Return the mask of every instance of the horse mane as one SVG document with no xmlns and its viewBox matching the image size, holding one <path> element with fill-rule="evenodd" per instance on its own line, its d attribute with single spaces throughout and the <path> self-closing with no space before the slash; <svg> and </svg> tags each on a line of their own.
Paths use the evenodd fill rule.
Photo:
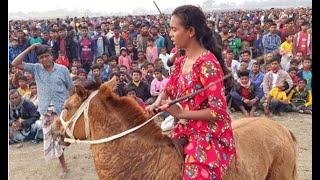
<svg viewBox="0 0 320 180">
<path fill-rule="evenodd" d="M 148 120 L 148 119 L 152 117 L 148 117 L 144 110 L 135 100 L 130 97 L 126 97 L 126 96 L 121 97 L 112 92 L 111 91 L 109 87 L 105 86 L 101 86 L 100 88 L 100 92 L 97 94 L 103 99 L 103 103 L 105 103 L 110 104 L 121 118 L 122 118 L 122 122 L 129 128 L 132 128 L 141 124 Z M 172 143 L 171 139 L 166 136 L 163 135 L 160 127 L 156 125 L 154 121 L 149 123 L 140 129 L 136 131 L 140 138 L 152 138 L 154 141 L 154 143 L 158 143 L 162 140 L 169 142 L 167 143 Z"/>
</svg>

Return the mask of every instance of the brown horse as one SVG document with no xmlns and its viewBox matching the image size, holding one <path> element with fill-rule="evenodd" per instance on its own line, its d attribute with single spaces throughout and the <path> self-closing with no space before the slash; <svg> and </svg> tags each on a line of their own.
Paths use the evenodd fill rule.
<svg viewBox="0 0 320 180">
<path fill-rule="evenodd" d="M 100 179 L 120 180 L 125 179 L 182 179 L 183 173 L 183 165 L 184 161 L 174 142 L 165 135 L 163 135 L 161 130 L 153 121 L 137 131 L 120 138 L 107 143 L 92 145 L 92 151 L 96 170 Z M 223 179 L 256 180 L 272 179 L 291 180 L 295 179 L 296 175 L 296 141 L 293 135 L 289 130 L 277 123 L 269 119 L 263 118 L 247 118 L 233 122 L 234 135 L 238 157 L 237 159 L 238 171 L 235 165 L 234 160 Z M 120 97 L 111 92 L 115 85 L 115 78 L 100 86 L 98 94 L 91 99 L 88 115 L 90 123 L 90 136 L 92 140 L 100 139 L 114 135 L 127 130 L 143 123 L 148 119 L 142 108 L 132 99 L 128 97 Z M 90 91 L 81 86 L 76 86 L 76 91 L 65 103 L 65 107 L 66 111 L 63 116 L 66 121 L 70 119 L 90 93 Z M 84 127 L 84 117 L 82 114 L 75 125 L 73 136 L 78 139 L 86 139 Z M 58 118 L 54 123 L 55 132 L 59 135 L 65 136 L 64 130 Z"/>
</svg>

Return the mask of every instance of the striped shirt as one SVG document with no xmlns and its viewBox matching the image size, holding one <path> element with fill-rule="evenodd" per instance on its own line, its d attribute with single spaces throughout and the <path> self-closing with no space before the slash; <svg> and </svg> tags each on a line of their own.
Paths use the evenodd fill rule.
<svg viewBox="0 0 320 180">
<path fill-rule="evenodd" d="M 61 112 L 63 107 L 64 101 L 69 97 L 69 91 L 73 85 L 73 83 L 69 73 L 68 69 L 62 65 L 54 63 L 53 69 L 50 73 L 44 68 L 42 64 L 38 63 L 32 64 L 34 63 L 23 63 L 25 71 L 32 73 L 35 79 L 37 85 L 37 89 L 39 102 L 39 111 L 42 116 L 47 112 L 48 107 L 51 103 L 54 105 L 55 111 L 59 116 Z"/>
</svg>

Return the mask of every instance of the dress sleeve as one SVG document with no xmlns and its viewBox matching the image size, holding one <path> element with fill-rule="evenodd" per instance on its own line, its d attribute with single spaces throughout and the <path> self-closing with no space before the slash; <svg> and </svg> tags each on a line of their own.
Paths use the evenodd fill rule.
<svg viewBox="0 0 320 180">
<path fill-rule="evenodd" d="M 208 59 L 204 60 L 200 63 L 199 70 L 199 74 L 200 82 L 202 85 L 202 87 L 206 87 L 210 85 L 212 86 L 205 91 L 204 92 L 204 97 L 207 97 L 208 101 L 208 105 L 210 109 L 212 115 L 215 119 L 218 115 L 222 115 L 222 116 L 226 115 L 226 111 L 227 105 L 224 93 L 224 86 L 223 81 L 217 83 L 215 82 L 221 79 L 222 79 L 224 75 L 222 71 L 221 67 L 218 61 L 214 58 L 208 57 Z"/>
</svg>

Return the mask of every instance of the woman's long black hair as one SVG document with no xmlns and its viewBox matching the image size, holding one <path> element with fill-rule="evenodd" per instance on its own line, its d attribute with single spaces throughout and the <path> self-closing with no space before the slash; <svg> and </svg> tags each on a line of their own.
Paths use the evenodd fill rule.
<svg viewBox="0 0 320 180">
<path fill-rule="evenodd" d="M 172 15 L 174 15 L 180 18 L 182 22 L 182 25 L 186 28 L 194 27 L 195 29 L 196 40 L 206 49 L 212 52 L 215 56 L 219 62 L 222 69 L 225 75 L 229 74 L 230 72 L 226 66 L 224 60 L 222 56 L 222 48 L 217 46 L 217 44 L 214 39 L 213 36 L 211 29 L 207 26 L 206 22 L 206 18 L 204 14 L 201 10 L 201 9 L 195 6 L 191 5 L 185 5 L 177 8 L 173 11 Z M 227 78 L 224 82 L 226 93 L 230 91 L 229 90 L 232 85 L 232 76 L 231 78 Z"/>
</svg>

